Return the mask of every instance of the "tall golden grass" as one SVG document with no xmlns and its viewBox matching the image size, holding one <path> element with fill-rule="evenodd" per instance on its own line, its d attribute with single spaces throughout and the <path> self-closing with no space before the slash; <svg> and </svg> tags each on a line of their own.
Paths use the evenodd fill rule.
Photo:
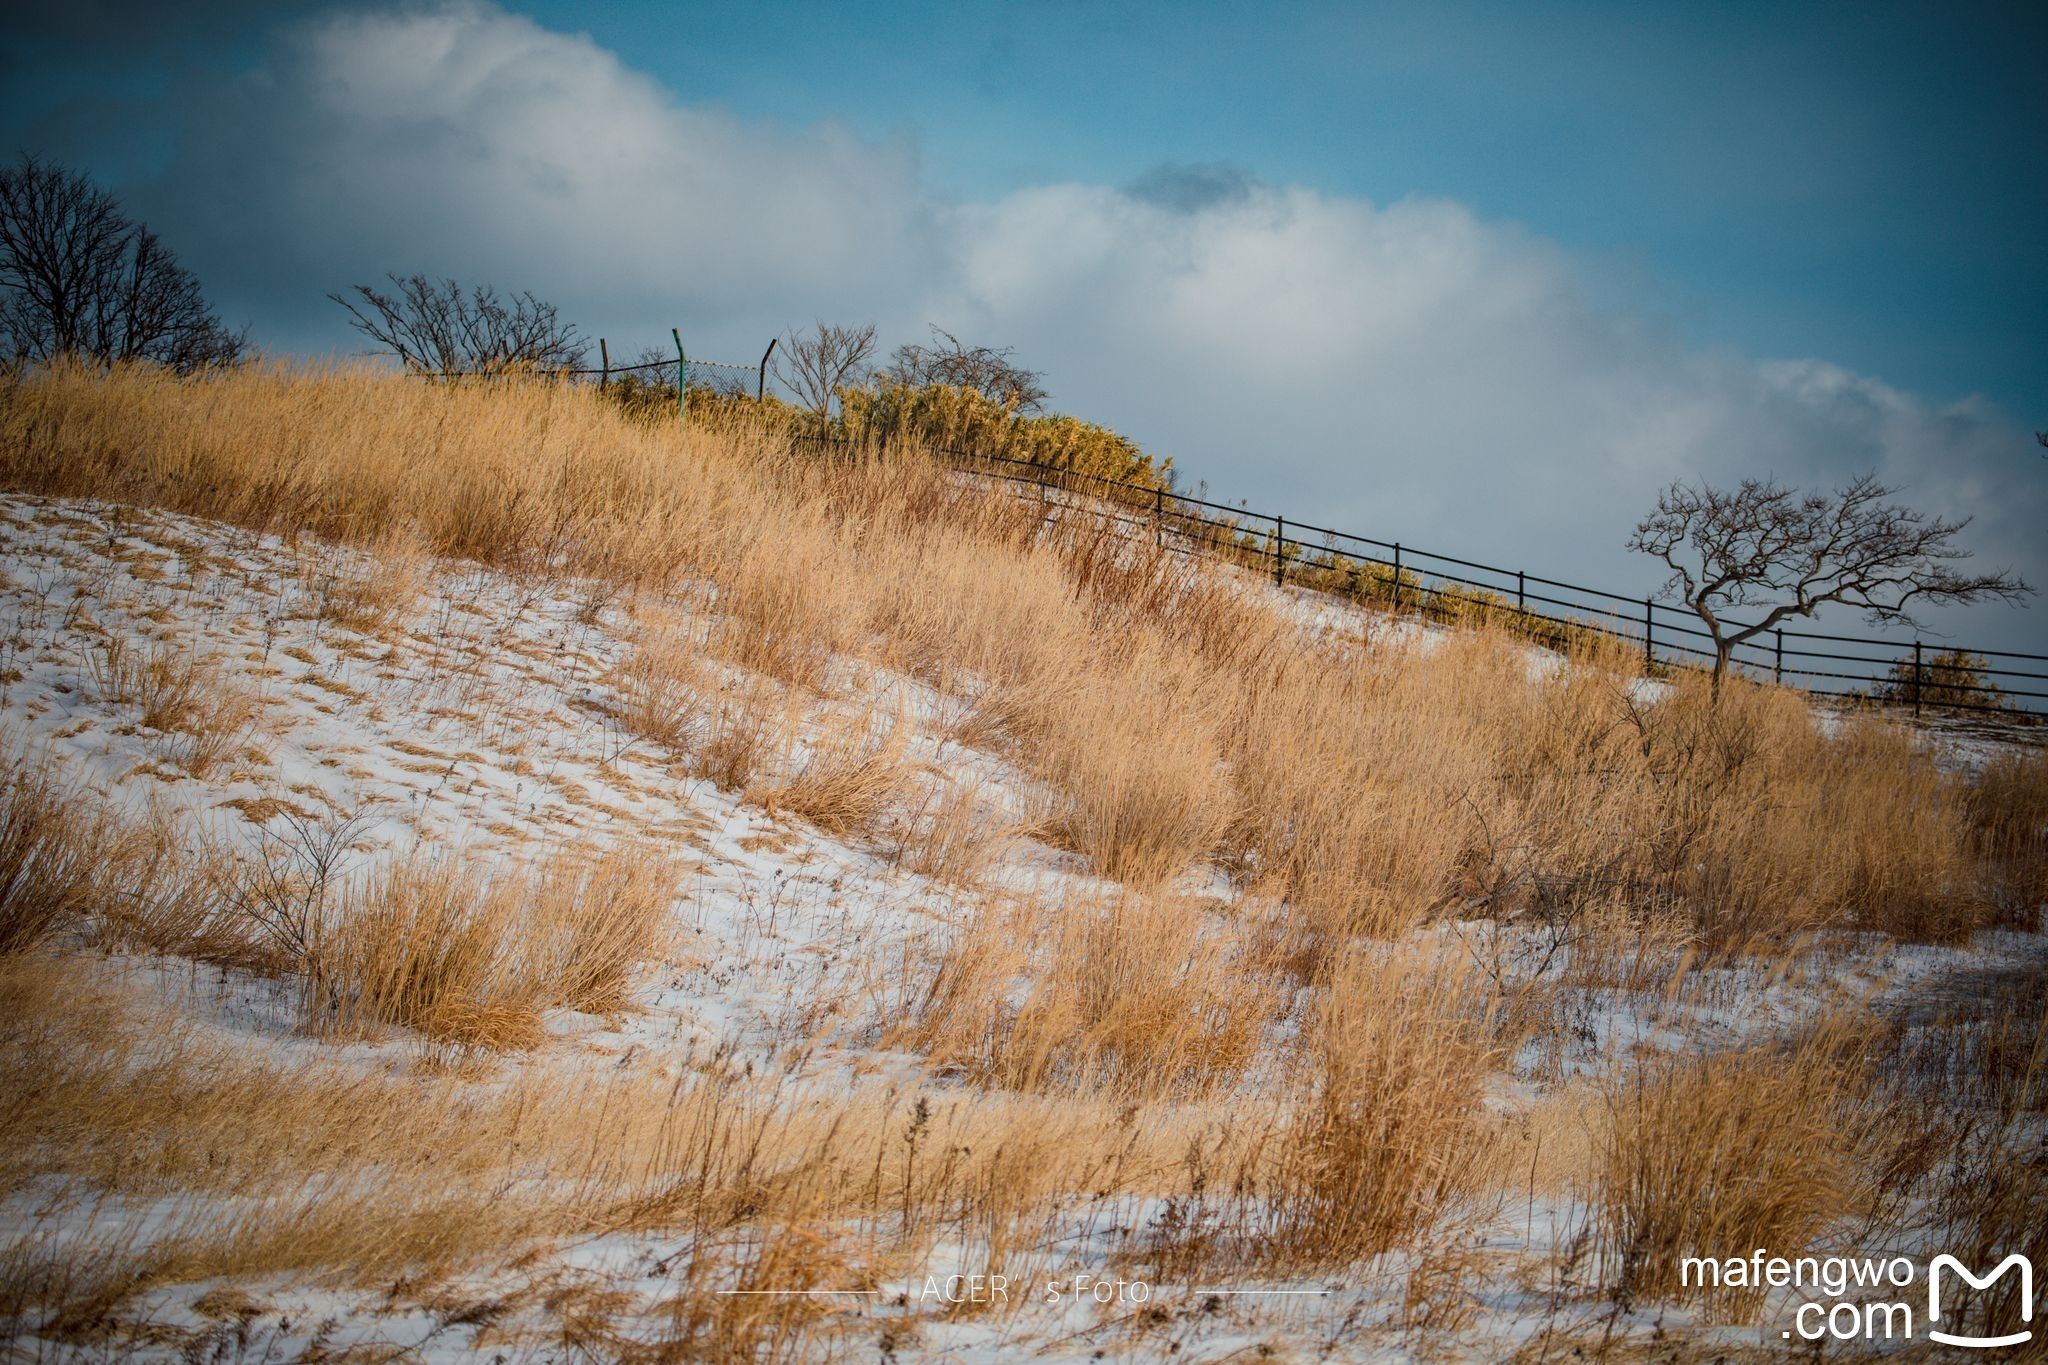
<svg viewBox="0 0 2048 1365">
<path fill-rule="evenodd" d="M 676 893 L 676 878 L 656 854 L 635 850 L 584 864 L 560 858 L 531 873 L 502 874 L 452 858 L 417 857 L 340 888 L 319 910 L 304 960 L 307 1024 L 318 1032 L 353 1037 L 399 1026 L 459 1047 L 528 1048 L 540 1040 L 543 1011 L 560 1006 L 596 1013 L 623 1008 L 630 971 L 654 951 Z"/>
<path fill-rule="evenodd" d="M 1599 1179 L 1603 1213 L 1602 1252 L 1623 1301 L 1673 1298 L 1710 1292 L 1681 1286 L 1681 1257 L 1701 1255 L 1700 1248 L 1764 1247 L 1788 1258 L 1809 1254 L 1831 1225 L 1855 1219 L 1865 1210 L 1880 1116 L 1867 1104 L 1868 1020 L 1839 1016 L 1824 1021 L 1791 1044 L 1770 1044 L 1705 1056 L 1651 1058 L 1614 1087 L 1610 1132 Z M 1742 1321 L 1761 1303 L 1765 1286 L 1723 1290 L 1719 1309 Z"/>
<path fill-rule="evenodd" d="M 1870 715 L 1824 730 L 1795 692 L 1732 681 L 1718 702 L 1691 676 L 1651 685 L 1595 638 L 1537 666 L 1525 642 L 1483 627 L 1410 644 L 1306 635 L 1236 572 L 1170 555 L 1071 504 L 1052 515 L 903 449 L 824 458 L 767 429 L 642 421 L 576 388 L 535 382 L 452 388 L 354 370 L 269 366 L 184 381 L 143 369 L 31 371 L 0 382 L 0 486 L 152 505 L 368 551 L 343 574 L 308 565 L 322 613 L 376 631 L 405 619 L 429 556 L 466 558 L 634 615 L 635 648 L 608 680 L 617 721 L 689 773 L 958 888 L 977 886 L 1007 846 L 1033 833 L 1102 882 L 959 897 L 957 921 L 888 980 L 826 972 L 819 991 L 867 995 L 870 1040 L 916 1055 L 930 1092 L 863 1082 L 822 1095 L 743 1074 L 715 1055 L 565 1082 L 536 1064 L 502 1085 L 249 1063 L 196 1038 L 158 1039 L 130 1001 L 95 1001 L 61 944 L 73 938 L 304 977 L 307 1026 L 331 1037 L 402 1031 L 471 1050 L 533 1047 L 552 1008 L 626 1009 L 636 963 L 658 956 L 675 873 L 651 852 L 510 871 L 428 852 L 325 888 L 216 867 L 144 828 L 111 835 L 105 814 L 16 764 L 0 798 L 0 1088 L 0 1182 L 58 1178 L 191 1209 L 142 1236 L 114 1210 L 103 1236 L 62 1257 L 23 1240 L 0 1261 L 0 1315 L 74 1341 L 152 1285 L 287 1270 L 349 1282 L 501 1264 L 538 1240 L 611 1229 L 676 1229 L 690 1248 L 662 1320 L 676 1357 L 801 1358 L 847 1327 L 836 1308 L 713 1292 L 824 1276 L 868 1286 L 942 1244 L 986 1268 L 1027 1266 L 1083 1199 L 1112 1220 L 1167 1209 L 1117 1254 L 1197 1285 L 1219 1274 L 1357 1264 L 1427 1245 L 1405 1291 L 1413 1321 L 1464 1322 L 1458 1230 L 1482 1226 L 1511 1184 L 1513 1127 L 1487 1089 L 1533 1032 L 1567 1032 L 1574 993 L 1655 996 L 1665 976 L 1792 971 L 1831 929 L 1951 944 L 1992 923 L 2036 929 L 2048 870 L 2043 759 L 2001 758 L 1976 776 L 1946 768 L 1913 731 Z M 1792 1249 L 1831 1236 L 1830 1217 L 1895 1218 L 1910 1198 L 1987 1245 L 2032 1235 L 2043 1183 L 2017 1136 L 2039 1108 L 2040 1030 L 1990 1045 L 1978 1029 L 1918 1072 L 1945 1115 L 1916 1149 L 1882 1133 L 1895 1022 L 1865 1002 L 1785 1040 L 1600 1060 L 1573 1180 L 1593 1207 L 1606 1291 L 1630 1302 L 1673 1296 L 1674 1256 L 1726 1238 Z M 977 771 L 1011 764 L 1036 806 L 996 810 L 978 779 L 932 773 L 910 758 L 912 739 L 974 749 Z M 154 671 L 106 657 L 108 695 L 176 694 L 177 659 Z M 622 1354 L 606 1312 L 585 1305 L 555 1347 Z M 899 675 L 929 686 L 930 727 L 879 703 L 874 680 Z M 1538 945 L 1520 966 L 1470 951 L 1474 921 Z M 209 1224 L 200 1199 L 232 1180 L 248 1217 Z M 1991 1112 L 2001 1136 L 1985 1166 L 1966 1157 Z M 839 997 L 795 1004 L 820 1019 L 862 1014 Z M 1955 1072 L 2006 1077 L 1985 1090 L 1932 1079 Z"/>
<path fill-rule="evenodd" d="M 710 749 L 723 784 L 746 788 L 781 742 L 765 713 L 776 694 L 718 683 L 691 709 L 683 674 L 719 659 L 779 685 L 825 695 L 833 658 L 848 654 L 907 669 L 962 700 L 957 734 L 1016 758 L 1058 791 L 1051 833 L 1114 878 L 1158 881 L 1207 860 L 1292 905 L 1304 935 L 1393 934 L 1484 894 L 1488 913 L 1555 912 L 1613 897 L 1683 911 L 1713 951 L 1737 951 L 1824 925 L 1859 924 L 1922 939 L 1953 939 L 1992 919 L 2012 880 L 2038 875 L 2042 852 L 1983 811 L 1987 787 L 1944 772 L 1909 733 L 1878 717 L 1853 717 L 1830 739 L 1792 692 L 1744 685 L 1716 707 L 1690 676 L 1646 700 L 1597 646 L 1571 659 L 1561 681 L 1534 678 L 1519 647 L 1478 630 L 1435 649 L 1361 648 L 1300 637 L 1237 585 L 1076 514 L 1047 525 L 1030 504 L 997 496 L 915 456 L 823 460 L 746 430 L 665 429 L 629 419 L 577 389 L 540 384 L 453 389 L 358 372 L 264 368 L 193 382 L 138 370 L 41 372 L 9 381 L 0 410 L 0 479 L 11 487 L 150 502 L 267 530 L 324 534 L 366 545 L 412 544 L 531 575 L 602 577 L 643 593 L 688 589 L 705 628 L 684 633 L 683 658 L 625 678 L 622 706 L 640 727 L 677 738 L 685 712 L 720 732 Z M 1985 781 L 2019 792 L 2002 767 Z"/>
</svg>

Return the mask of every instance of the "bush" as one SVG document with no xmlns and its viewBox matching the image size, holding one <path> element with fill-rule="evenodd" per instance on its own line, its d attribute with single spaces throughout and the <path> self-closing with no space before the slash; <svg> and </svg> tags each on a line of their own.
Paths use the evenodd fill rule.
<svg viewBox="0 0 2048 1365">
<path fill-rule="evenodd" d="M 1747 1319 L 1763 1301 L 1760 1288 L 1685 1285 L 1681 1273 L 1682 1257 L 1738 1254 L 1736 1249 L 1763 1247 L 1788 1258 L 1808 1254 L 1830 1227 L 1861 1210 L 1872 1193 L 1862 1160 L 1880 1145 L 1883 1115 L 1862 1104 L 1869 1061 L 1862 1048 L 1868 1024 L 1856 1018 L 1826 1019 L 1795 1043 L 1685 1056 L 1651 1056 L 1609 1092 L 1609 1127 L 1598 1176 L 1600 1253 L 1619 1303 L 1701 1296 L 1735 1320 Z"/>
<path fill-rule="evenodd" d="M 1170 485 L 1171 459 L 1156 460 L 1127 438 L 1103 427 L 1066 415 L 1025 416 L 970 389 L 931 384 L 921 388 L 894 386 L 843 391 L 843 414 L 837 434 L 864 444 L 907 442 L 932 448 L 1021 460 L 1055 469 L 1159 488 Z"/>
<path fill-rule="evenodd" d="M 2007 700 L 2002 690 L 1990 680 L 1987 659 L 1960 649 L 1943 650 L 1925 658 L 1917 668 L 1910 658 L 1893 664 L 1879 692 L 1880 699 L 1896 705 L 1917 705 L 1939 709 L 1980 708 L 2004 709 Z"/>
<path fill-rule="evenodd" d="M 84 919 L 99 898 L 103 848 L 109 837 L 104 821 L 48 776 L 9 757 L 0 768 L 0 956 L 28 951 Z"/>
</svg>

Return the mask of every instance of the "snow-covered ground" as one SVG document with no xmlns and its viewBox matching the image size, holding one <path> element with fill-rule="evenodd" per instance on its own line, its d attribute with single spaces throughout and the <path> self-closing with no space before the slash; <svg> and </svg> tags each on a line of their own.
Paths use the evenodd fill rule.
<svg viewBox="0 0 2048 1365">
<path fill-rule="evenodd" d="M 918 1059 L 880 1051 L 860 1019 L 791 1021 L 822 995 L 820 981 L 856 962 L 882 976 L 933 935 L 980 912 L 981 897 L 902 869 L 883 847 L 837 838 L 721 791 L 621 725 L 615 675 L 641 627 L 627 603 L 573 580 L 522 581 L 469 564 L 423 562 L 392 612 L 339 610 L 389 566 L 333 545 L 283 540 L 161 512 L 14 495 L 0 498 L 0 709 L 7 744 L 121 810 L 172 812 L 195 840 L 253 850 L 301 825 L 354 826 L 359 864 L 419 845 L 523 862 L 563 848 L 649 840 L 671 847 L 686 873 L 667 952 L 640 974 L 630 1010 L 611 1017 L 557 1013 L 547 1046 L 503 1066 L 571 1069 L 714 1051 L 787 1072 L 790 1086 L 913 1073 Z M 1173 1340 L 1177 1359 L 1508 1354 L 1514 1343 L 1583 1311 L 1569 1291 L 1588 1212 L 1572 1199 L 1533 1196 L 1498 1211 L 1477 1244 L 1471 1303 L 1453 1335 L 1434 1343 L 1394 1331 L 1407 1269 L 1398 1259 L 1344 1282 L 1231 1285 L 1159 1305 L 1172 1328 L 1126 1339 L 1119 1326 L 1140 1308 L 1069 1300 L 1000 1316 L 958 1316 L 878 1298 L 864 1351 L 898 1318 L 920 1318 L 899 1354 L 949 1360 L 1151 1358 Z M 172 1327 L 236 1320 L 248 1354 L 274 1359 L 353 1346 L 439 1360 L 493 1357 L 481 1328 L 390 1297 L 284 1284 L 200 1284 L 152 1291 L 139 1310 Z M 1577 997 L 1561 1056 L 1524 1058 L 1498 1085 L 1497 1103 L 1510 1112 L 1607 1054 L 1649 1044 L 1718 1045 L 1782 1028 L 1815 1006 L 1798 981 L 1730 969 L 1703 977 L 1684 1001 L 1617 990 Z M 405 1038 L 336 1046 L 300 1034 L 290 986 L 267 976 L 191 971 L 162 960 L 115 953 L 93 958 L 93 971 L 252 1055 L 307 1056 L 401 1074 L 410 1054 Z M 195 761 L 185 736 L 151 729 L 105 686 L 109 642 L 198 663 L 217 689 L 214 705 L 247 721 L 209 764 Z M 910 729 L 908 758 L 930 776 L 975 776 L 993 801 L 1028 809 L 1039 794 L 1015 768 L 946 737 L 943 701 L 912 680 L 847 663 L 846 691 L 890 703 Z M 674 1240 L 634 1232 L 549 1248 L 526 1274 L 656 1304 Z M 1846 938 L 1815 948 L 1835 981 L 1895 992 L 1966 967 L 2034 952 L 2038 939 L 2002 935 L 1965 949 L 1887 948 Z M 1245 586 L 1286 606 L 1304 629 L 1369 639 L 1435 632 L 1320 595 L 1260 586 L 1245 574 Z M 1020 837 L 986 879 L 992 889 L 1058 891 L 1089 879 L 1071 856 Z M 1075 1225 L 1070 1243 L 1027 1256 L 1034 1282 L 1107 1263 L 1112 1235 L 1097 1214 Z M 1507 962 L 1533 959 L 1541 945 L 1505 943 L 1485 924 L 1433 930 Z M 0 1235 L 50 1231 L 33 1191 L 0 1207 Z M 1676 1328 L 1681 1314 L 1619 1316 L 1617 1332 Z M 923 1275 L 952 1270 L 941 1247 Z"/>
</svg>

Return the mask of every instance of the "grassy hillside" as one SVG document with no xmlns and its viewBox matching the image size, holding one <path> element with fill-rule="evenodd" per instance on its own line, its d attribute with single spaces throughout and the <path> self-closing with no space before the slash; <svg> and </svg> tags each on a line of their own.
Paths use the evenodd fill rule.
<svg viewBox="0 0 2048 1365">
<path fill-rule="evenodd" d="M 1170 555 L 1071 505 L 1054 517 L 883 440 L 829 459 L 738 418 L 681 430 L 563 385 L 451 387 L 357 372 L 268 367 L 185 381 L 145 370 L 35 372 L 0 389 L 10 656 L 0 659 L 10 754 L 0 810 L 1 1189 L 9 1203 L 0 1321 L 41 1343 L 129 1345 L 175 1289 L 181 1350 L 238 1319 L 195 1295 L 391 1291 L 380 1321 L 430 1321 L 436 1348 L 764 1359 L 1009 1347 L 1215 1357 L 1232 1350 L 1589 1348 L 1704 1323 L 1771 1321 L 1762 1297 L 1703 1298 L 1674 1279 L 1677 1256 L 1945 1246 L 2045 1250 L 2048 1171 L 2028 1138 L 2042 1115 L 2048 759 L 2011 751 L 1964 763 L 1876 715 L 1822 723 L 1797 693 L 1735 681 L 1717 706 L 1690 677 L 1650 683 L 1596 643 L 1566 657 L 1491 630 L 1421 631 L 1338 603 L 1316 624 L 1256 577 Z M 1150 1304 L 892 1304 L 933 1265 L 1030 1281 L 1088 1268 L 1156 1286 Z M 196 1025 L 178 965 L 278 1005 L 251 1043 Z M 562 1040 L 563 1019 L 669 1019 L 706 1022 L 702 1047 L 630 1025 L 604 1060 Z M 838 870 L 795 940 L 780 899 L 818 859 Z M 1216 1285 L 1344 1288 L 1329 1304 L 1194 1294 Z M 724 1294 L 733 1287 L 878 1290 L 866 1297 Z M 583 1244 L 663 1269 L 575 1261 Z M 368 841 L 361 809 L 404 833 Z"/>
</svg>

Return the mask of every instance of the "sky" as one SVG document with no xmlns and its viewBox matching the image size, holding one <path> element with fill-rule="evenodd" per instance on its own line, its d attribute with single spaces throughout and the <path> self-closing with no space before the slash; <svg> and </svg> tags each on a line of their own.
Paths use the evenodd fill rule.
<svg viewBox="0 0 2048 1365">
<path fill-rule="evenodd" d="M 1918 507 L 1973 520 L 1962 540 L 1984 560 L 2048 586 L 2048 461 L 2031 433 L 2048 427 L 2048 7 L 2013 4 L 1011 4 L 303 3 L 83 1 L 12 13 L 0 31 L 0 147 L 39 151 L 96 176 L 181 252 L 226 317 L 272 351 L 320 355 L 361 347 L 327 292 L 413 270 L 537 292 L 623 355 L 683 330 L 693 355 L 751 361 L 774 333 L 818 319 L 877 323 L 887 346 L 941 327 L 1045 371 L 1054 407 L 1117 427 L 1218 496 L 1365 534 L 1635 593 L 1660 577 L 1623 543 L 1668 480 L 1763 475 L 1820 488 L 1873 468 Z M 1926 638 L 2048 653 L 2048 606 L 1933 614 Z"/>
</svg>

